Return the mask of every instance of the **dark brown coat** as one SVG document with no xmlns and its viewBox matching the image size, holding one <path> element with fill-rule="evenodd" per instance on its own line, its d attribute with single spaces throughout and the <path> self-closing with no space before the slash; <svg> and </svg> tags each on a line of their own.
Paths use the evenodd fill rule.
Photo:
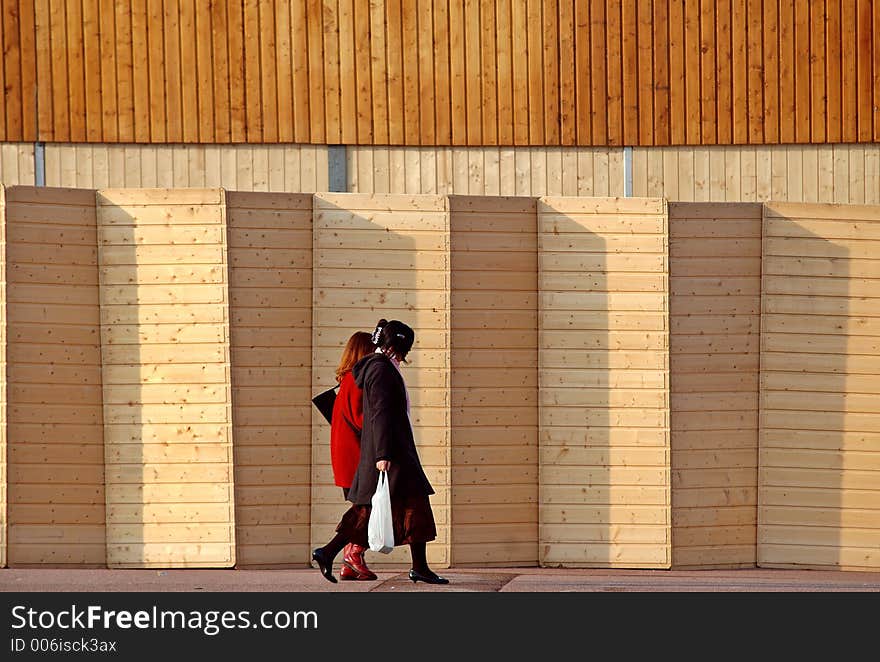
<svg viewBox="0 0 880 662">
<path fill-rule="evenodd" d="M 351 369 L 356 385 L 363 390 L 363 422 L 360 461 L 349 491 L 348 500 L 357 505 L 370 505 L 378 480 L 377 460 L 389 459 L 391 463 L 388 475 L 391 497 L 395 498 L 432 495 L 434 491 L 423 470 L 416 448 L 408 415 L 405 386 L 402 376 L 388 357 L 383 354 L 376 353 L 363 358 Z"/>
</svg>

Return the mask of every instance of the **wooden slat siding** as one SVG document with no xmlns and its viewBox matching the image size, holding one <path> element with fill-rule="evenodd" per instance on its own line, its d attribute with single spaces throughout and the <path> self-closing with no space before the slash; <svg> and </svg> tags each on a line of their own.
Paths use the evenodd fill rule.
<svg viewBox="0 0 880 662">
<path fill-rule="evenodd" d="M 626 199 L 541 198 L 538 202 L 539 258 L 539 448 L 540 484 L 539 536 L 540 564 L 550 566 L 669 568 L 671 563 L 670 539 L 668 242 L 666 202 L 661 199 L 638 198 Z M 623 504 L 641 510 L 648 519 L 632 519 L 615 507 Z"/>
<path fill-rule="evenodd" d="M 622 45 L 621 6 L 619 2 L 607 2 L 605 6 L 605 20 L 606 42 L 605 63 L 607 82 L 607 119 L 608 145 L 623 145 L 623 94 Z"/>
<path fill-rule="evenodd" d="M 651 0 L 637 0 L 637 11 L 638 31 L 637 35 L 638 61 L 638 100 L 633 111 L 639 119 L 639 127 L 637 142 L 655 144 L 655 139 L 653 134 L 654 126 L 654 91 L 656 84 L 655 72 L 653 66 L 653 52 L 655 47 L 652 36 L 653 28 L 653 9 Z"/>
<path fill-rule="evenodd" d="M 778 3 L 764 3 L 763 29 L 763 88 L 764 102 L 763 107 L 764 141 L 769 144 L 779 143 L 779 44 Z"/>
<path fill-rule="evenodd" d="M 873 372 L 872 362 L 880 342 L 876 293 L 864 285 L 875 282 L 880 264 L 880 206 L 786 204 L 773 202 L 764 206 L 762 301 L 758 547 L 759 567 L 799 567 L 868 570 L 880 570 L 876 539 L 880 525 L 880 503 L 876 497 L 880 432 L 876 379 L 867 381 L 858 373 Z"/>
<path fill-rule="evenodd" d="M 261 85 L 261 114 L 263 121 L 263 134 L 260 142 L 278 142 L 279 130 L 278 87 L 279 81 L 277 76 L 278 56 L 276 49 L 275 7 L 276 2 L 268 0 L 259 0 L 259 35 L 260 49 L 259 58 L 260 62 L 259 77 Z M 205 70 L 209 81 L 212 73 L 209 61 L 205 61 L 208 66 Z M 289 82 L 289 77 L 285 82 Z M 211 104 L 209 108 L 213 109 Z"/>
<path fill-rule="evenodd" d="M 309 559 L 311 408 L 311 380 L 312 196 L 300 194 L 228 193 L 226 197 L 229 233 L 230 297 L 230 341 L 232 357 L 233 432 L 235 472 L 236 567 L 262 567 L 305 566 Z"/>
<path fill-rule="evenodd" d="M 700 0 L 685 0 L 684 5 L 684 52 L 683 59 L 685 66 L 684 72 L 685 104 L 683 119 L 687 127 L 685 136 L 687 144 L 693 145 L 701 143 L 701 87 L 700 28 L 701 19 Z"/>
<path fill-rule="evenodd" d="M 350 142 L 341 130 L 354 132 L 353 144 L 398 145 L 711 145 L 878 141 L 880 133 L 877 32 L 880 16 L 876 0 L 807 2 L 742 0 L 626 1 L 499 0 L 495 3 L 455 0 L 437 0 L 421 10 L 399 0 L 293 0 L 286 2 L 215 3 L 195 8 L 191 2 L 142 0 L 123 4 L 94 0 L 71 4 L 58 0 L 41 0 L 7 6 L 0 34 L 6 57 L 0 76 L 8 94 L 0 135 L 6 141 L 41 140 L 112 142 L 174 142 L 226 143 L 247 142 Z M 507 114 L 501 105 L 509 95 L 512 104 Z M 341 89 L 341 67 L 348 87 Z"/>
<path fill-rule="evenodd" d="M 338 4 L 338 12 L 337 19 L 338 31 L 340 103 L 339 110 L 340 118 L 347 118 L 340 122 L 340 143 L 349 144 L 357 142 L 357 122 L 355 69 L 356 46 L 354 38 L 354 0 L 342 0 Z"/>
<path fill-rule="evenodd" d="M 18 185 L 32 185 L 34 181 L 34 143 L 5 143 L 0 146 L 0 183 L 7 186 Z"/>
<path fill-rule="evenodd" d="M 402 66 L 403 77 L 402 81 L 403 119 L 403 134 L 407 144 L 418 145 L 421 139 L 420 126 L 419 80 L 418 43 L 418 12 L 413 10 L 414 5 L 410 4 L 411 0 L 401 0 L 401 18 L 402 34 L 401 41 L 403 53 Z M 471 114 L 475 122 L 479 123 L 479 116 Z"/>
<path fill-rule="evenodd" d="M 5 568 L 7 564 L 8 518 L 7 438 L 8 432 L 7 401 L 8 382 L 7 359 L 7 336 L 8 318 L 7 314 L 6 277 L 7 266 L 6 233 L 7 224 L 5 187 L 0 183 L 0 568 Z"/>
<path fill-rule="evenodd" d="M 513 45 L 512 0 L 498 0 L 496 7 L 496 51 L 493 55 L 496 63 L 497 87 L 497 142 L 501 145 L 515 145 L 514 90 L 514 59 L 521 59 L 521 54 L 514 51 Z M 448 43 L 444 52 L 437 51 L 437 62 L 445 55 L 448 57 Z M 438 115 L 438 142 L 442 141 L 442 134 L 440 130 L 440 119 Z M 445 0 L 435 4 L 435 11 L 446 5 Z M 443 89 L 443 81 L 437 78 L 437 89 Z M 438 37 L 446 34 L 445 29 Z M 436 43 L 435 48 L 440 46 Z"/>
<path fill-rule="evenodd" d="M 6 190 L 7 384 L 8 522 L 8 566 L 48 565 L 101 567 L 105 565 L 105 524 L 99 297 L 94 190 L 13 187 Z"/>
<path fill-rule="evenodd" d="M 419 149 L 406 147 L 383 148 L 367 147 L 352 147 L 347 151 L 351 157 L 350 163 L 360 174 L 349 181 L 349 191 L 360 193 L 434 193 L 464 195 L 544 195 L 552 192 L 586 196 L 622 195 L 624 189 L 622 159 L 622 148 L 574 148 L 570 151 L 559 148 L 473 148 L 452 149 L 444 148 Z M 372 166 L 359 164 L 370 159 L 377 160 L 380 156 L 389 162 L 399 164 L 387 179 L 371 176 Z M 449 165 L 449 171 L 439 166 L 444 161 Z"/>
<path fill-rule="evenodd" d="M 536 202 L 534 198 L 450 197 L 452 299 L 451 322 L 451 401 L 452 565 L 536 565 L 538 561 L 538 470 L 537 311 L 537 247 Z M 516 366 L 510 365 L 509 356 L 516 355 Z"/>
<path fill-rule="evenodd" d="M 101 290 L 100 295 L 107 520 L 107 565 L 111 567 L 232 567 L 235 562 L 235 548 L 228 282 L 225 195 L 221 189 L 107 189 L 98 191 L 98 248 Z M 164 513 L 149 514 L 151 504 L 176 504 Z M 199 514 L 210 507 L 211 518 Z"/>
<path fill-rule="evenodd" d="M 811 78 L 810 118 L 811 138 L 813 142 L 825 142 L 826 114 L 827 98 L 825 74 L 825 60 L 817 57 L 809 62 Z M 826 53 L 826 10 L 824 2 L 818 3 L 810 3 L 810 21 L 811 25 L 810 46 L 811 51 Z"/>
<path fill-rule="evenodd" d="M 672 499 L 672 559 L 674 568 L 754 567 L 756 560 L 758 417 L 758 373 L 759 333 L 761 204 L 673 203 L 669 205 L 670 243 L 670 356 Z M 733 254 L 725 248 L 732 241 L 741 242 L 741 248 Z M 733 305 L 717 304 L 726 297 Z"/>
<path fill-rule="evenodd" d="M 198 53 L 196 16 L 194 3 L 183 2 L 179 5 L 180 63 L 182 92 L 181 97 L 181 119 L 183 142 L 199 142 L 198 88 Z M 230 101 L 230 108 L 233 113 L 242 112 L 242 128 L 240 133 L 236 131 L 237 126 L 233 125 L 232 131 L 233 139 L 244 140 L 243 121 L 245 88 L 244 53 L 241 37 L 234 31 L 230 31 L 230 56 L 233 52 L 233 41 L 238 36 L 239 41 L 238 56 L 241 60 L 241 66 L 239 74 L 242 84 L 231 89 L 240 92 L 241 100 L 236 100 L 234 94 Z M 238 27 L 241 32 L 242 5 L 230 5 L 230 27 L 234 24 L 236 11 L 238 14 Z"/>
<path fill-rule="evenodd" d="M 634 150 L 634 182 L 646 177 L 649 183 L 646 194 L 650 196 L 662 196 L 675 201 L 700 200 L 719 202 L 779 201 L 802 202 L 810 195 L 814 201 L 823 202 L 876 204 L 880 198 L 880 144 L 853 146 L 852 151 L 846 145 L 795 145 L 787 147 L 762 146 L 702 147 L 708 154 L 708 189 L 702 193 L 699 172 L 682 166 L 681 156 L 696 156 L 701 150 L 688 147 L 640 148 Z M 740 158 L 740 167 L 727 173 L 724 160 Z M 808 161 L 811 173 L 808 180 L 804 166 Z M 840 156 L 831 159 L 832 150 Z M 641 171 L 642 166 L 647 168 L 646 174 Z M 845 150 L 848 159 L 842 158 Z"/>
<path fill-rule="evenodd" d="M 433 11 L 433 3 L 418 6 L 416 11 L 417 19 L 416 25 L 418 44 L 417 50 L 419 109 L 419 129 L 420 133 L 419 144 L 424 145 L 434 145 L 436 140 L 434 63 L 435 55 Z M 368 133 L 363 136 L 359 136 L 359 143 L 372 142 L 372 136 Z"/>
<path fill-rule="evenodd" d="M 427 546 L 429 562 L 442 568 L 450 564 L 449 510 L 450 498 L 450 400 L 450 356 L 449 215 L 445 196 L 319 194 L 314 197 L 314 234 L 312 370 L 312 394 L 334 384 L 334 371 L 346 341 L 355 330 L 371 331 L 379 318 L 399 319 L 414 327 L 416 338 L 409 365 L 403 368 L 411 399 L 415 437 L 421 460 L 436 492 L 430 499 L 439 531 L 437 540 Z M 333 535 L 333 530 L 347 505 L 333 479 L 329 463 L 329 429 L 322 417 L 312 408 L 312 488 L 311 546 L 323 545 Z M 369 555 L 370 566 L 388 564 L 409 567 L 409 550 L 402 546 L 389 555 Z"/>
<path fill-rule="evenodd" d="M 46 180 L 47 186 L 59 186 L 64 182 L 76 187 L 95 188 L 109 183 L 133 188 L 150 187 L 199 188 L 209 184 L 240 191 L 266 190 L 276 192 L 308 192 L 325 191 L 328 186 L 327 148 L 323 146 L 307 145 L 229 145 L 207 146 L 133 145 L 119 146 L 47 144 L 46 149 L 47 170 Z M 33 183 L 33 145 L 21 145 L 19 150 L 23 183 Z M 0 181 L 11 184 L 19 182 L 5 177 L 0 158 Z M 243 165 L 240 173 L 234 165 L 238 157 Z M 71 168 L 61 169 L 61 162 L 72 163 Z M 264 163 L 266 167 L 255 168 L 255 162 Z M 127 157 L 121 160 L 122 151 Z"/>
<path fill-rule="evenodd" d="M 701 137 L 703 143 L 715 142 L 717 138 L 716 119 L 716 104 L 718 100 L 718 83 L 716 79 L 717 73 L 715 64 L 716 60 L 716 43 L 715 30 L 716 20 L 713 3 L 705 3 L 701 11 L 700 28 L 700 50 L 702 54 L 700 64 L 702 72 L 701 87 L 701 114 L 702 118 L 701 129 Z M 727 57 L 727 51 L 717 56 L 720 60 Z"/>
</svg>

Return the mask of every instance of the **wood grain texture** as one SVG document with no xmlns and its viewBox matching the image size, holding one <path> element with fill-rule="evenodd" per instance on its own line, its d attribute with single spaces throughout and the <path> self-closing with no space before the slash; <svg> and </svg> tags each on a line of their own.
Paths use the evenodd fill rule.
<svg viewBox="0 0 880 662">
<path fill-rule="evenodd" d="M 478 565 L 536 565 L 538 561 L 538 449 L 537 300 L 537 249 L 536 202 L 534 198 L 495 198 L 455 196 L 449 198 L 451 231 L 451 282 L 453 306 L 451 312 L 451 398 L 452 562 L 455 566 Z M 520 364 L 514 369 L 503 359 L 511 350 L 523 355 Z M 471 350 L 476 354 L 471 361 L 466 356 Z M 498 301 L 487 305 L 486 298 Z"/>
<path fill-rule="evenodd" d="M 104 460 L 102 427 L 100 330 L 95 193 L 91 190 L 15 187 L 6 190 L 5 238 L 6 298 L 3 305 L 8 316 L 4 329 L 6 333 L 6 419 L 3 430 L 8 432 L 8 565 L 103 566 L 105 562 Z"/>
<path fill-rule="evenodd" d="M 878 570 L 880 562 L 875 552 L 880 522 L 880 509 L 875 492 L 878 463 L 877 438 L 879 414 L 873 383 L 864 381 L 865 373 L 874 371 L 873 360 L 880 342 L 874 323 L 877 313 L 875 292 L 865 288 L 877 275 L 878 206 L 769 203 L 764 208 L 761 359 L 758 548 L 759 566 Z"/>
<path fill-rule="evenodd" d="M 100 298 L 104 441 L 107 458 L 105 473 L 107 512 L 107 565 L 111 567 L 231 567 L 236 563 L 232 431 L 232 396 L 229 335 L 230 295 L 228 280 L 225 195 L 221 189 L 192 189 L 178 195 L 171 189 L 98 190 L 98 253 L 100 269 Z M 192 267 L 192 275 L 181 282 L 174 274 L 156 272 L 154 278 L 141 279 L 140 265 L 169 265 L 169 254 L 182 243 L 190 250 L 173 264 Z M 156 502 L 180 504 L 179 511 L 149 522 L 144 519 L 144 508 Z M 210 503 L 221 507 L 208 522 L 194 514 Z M 137 248 L 155 248 L 167 254 L 165 258 L 145 256 Z M 156 327 L 171 324 L 180 332 L 167 339 Z M 155 453 L 161 447 L 177 449 L 177 453 Z M 175 378 L 169 378 L 168 367 L 179 371 Z"/>
<path fill-rule="evenodd" d="M 121 5 L 100 0 L 9 1 L 0 28 L 4 59 L 0 81 L 8 92 L 0 121 L 0 141 L 32 141 L 264 143 L 306 142 L 314 144 L 515 146 L 713 145 L 839 142 L 868 144 L 880 140 L 877 30 L 878 0 L 767 3 L 749 0 L 667 2 L 588 0 L 582 4 L 552 0 L 437 0 L 417 5 L 396 0 L 302 0 L 243 3 L 226 0 L 200 8 L 178 0 L 143 0 Z"/>
<path fill-rule="evenodd" d="M 754 360 L 759 352 L 760 242 L 745 243 L 736 255 L 725 254 L 723 247 L 728 240 L 760 238 L 761 234 L 761 204 L 675 203 L 669 205 L 670 243 L 670 296 L 673 302 L 670 322 L 671 462 L 674 488 L 672 492 L 672 552 L 673 568 L 752 567 L 756 564 L 758 417 L 758 365 Z M 736 305 L 720 307 L 712 304 L 728 296 Z M 718 494 L 726 495 L 719 504 Z"/>
<path fill-rule="evenodd" d="M 227 203 L 229 276 L 234 448 L 237 567 L 304 567 L 310 559 L 309 537 L 311 366 L 300 358 L 311 353 L 312 223 L 312 195 L 293 194 L 227 193 Z M 270 306 L 254 297 L 261 294 L 270 294 L 279 300 Z M 270 256 L 289 256 L 287 260 L 273 260 Z"/>
<path fill-rule="evenodd" d="M 538 203 L 539 241 L 539 482 L 540 488 L 539 535 L 541 564 L 554 566 L 670 568 L 671 561 L 670 473 L 669 454 L 668 240 L 666 202 L 661 199 L 596 198 L 541 198 Z M 650 514 L 648 520 L 632 521 L 611 510 L 618 503 L 641 507 Z M 642 284 L 617 285 L 617 278 L 643 278 Z M 657 259 L 629 266 L 624 259 L 634 257 Z M 627 244 L 620 243 L 620 232 L 627 232 Z"/>
</svg>

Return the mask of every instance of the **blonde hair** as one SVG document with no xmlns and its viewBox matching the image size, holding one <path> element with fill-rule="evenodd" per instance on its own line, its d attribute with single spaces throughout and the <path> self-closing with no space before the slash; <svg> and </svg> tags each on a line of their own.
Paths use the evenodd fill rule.
<svg viewBox="0 0 880 662">
<path fill-rule="evenodd" d="M 339 363 L 336 369 L 336 379 L 339 383 L 344 376 L 360 359 L 374 351 L 375 347 L 372 342 L 370 333 L 358 331 L 354 333 L 349 339 L 346 345 Z"/>
</svg>

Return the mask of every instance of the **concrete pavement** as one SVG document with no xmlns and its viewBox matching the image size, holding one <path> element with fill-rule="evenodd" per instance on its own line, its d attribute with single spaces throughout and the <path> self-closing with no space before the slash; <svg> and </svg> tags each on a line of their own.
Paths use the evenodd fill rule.
<svg viewBox="0 0 880 662">
<path fill-rule="evenodd" d="M 409 582 L 405 570 L 378 570 L 376 581 L 343 581 L 333 584 L 325 580 L 316 569 L 249 570 L 183 569 L 156 570 L 7 568 L 0 570 L 0 591 L 47 592 L 89 591 L 104 592 L 148 591 L 153 592 L 413 592 L 740 592 L 880 592 L 880 572 L 857 572 L 755 569 L 682 571 L 534 568 L 474 568 L 438 569 L 438 573 L 450 579 L 450 585 L 431 586 Z"/>
</svg>

